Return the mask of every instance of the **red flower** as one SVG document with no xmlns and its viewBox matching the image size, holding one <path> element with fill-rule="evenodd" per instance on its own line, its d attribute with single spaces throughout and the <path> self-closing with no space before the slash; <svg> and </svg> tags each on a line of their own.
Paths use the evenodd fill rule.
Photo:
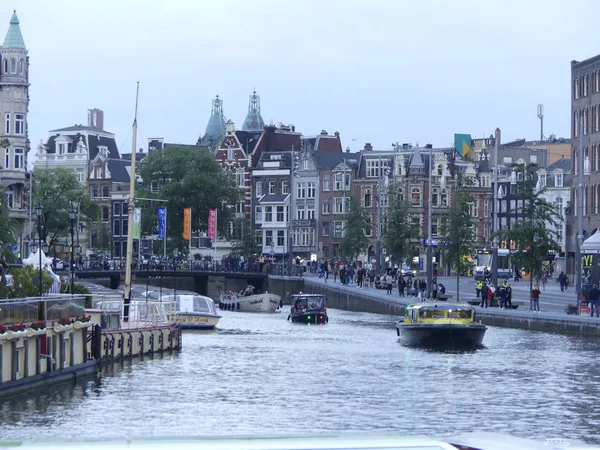
<svg viewBox="0 0 600 450">
<path fill-rule="evenodd" d="M 61 325 L 69 325 L 73 322 L 72 321 L 70 318 L 66 317 L 58 320 L 58 324 Z"/>
</svg>

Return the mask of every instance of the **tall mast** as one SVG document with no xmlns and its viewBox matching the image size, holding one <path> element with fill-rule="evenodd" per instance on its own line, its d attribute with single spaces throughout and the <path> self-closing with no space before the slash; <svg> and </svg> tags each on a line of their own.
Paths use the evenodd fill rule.
<svg viewBox="0 0 600 450">
<path fill-rule="evenodd" d="M 131 156 L 130 179 L 130 189 L 128 207 L 128 220 L 127 243 L 126 266 L 125 288 L 124 297 L 124 321 L 128 322 L 129 316 L 129 304 L 131 300 L 131 285 L 132 271 L 133 249 L 134 210 L 135 206 L 134 202 L 136 178 L 136 157 L 137 135 L 137 118 L 139 87 L 139 83 L 137 81 L 135 111 L 132 129 L 132 147 Z"/>
</svg>

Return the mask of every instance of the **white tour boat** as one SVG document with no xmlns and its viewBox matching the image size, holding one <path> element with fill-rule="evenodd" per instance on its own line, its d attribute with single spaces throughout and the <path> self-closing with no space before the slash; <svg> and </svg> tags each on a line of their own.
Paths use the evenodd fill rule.
<svg viewBox="0 0 600 450">
<path fill-rule="evenodd" d="M 225 310 L 247 312 L 273 312 L 277 309 L 281 302 L 281 297 L 278 295 L 266 292 L 261 294 L 253 294 L 254 289 L 252 286 L 248 286 L 242 293 L 238 294 L 231 292 L 223 293 L 220 297 L 219 309 Z"/>
<path fill-rule="evenodd" d="M 221 316 L 216 312 L 214 301 L 209 297 L 191 294 L 178 294 L 176 295 L 164 295 L 160 298 L 162 302 L 172 302 L 176 305 L 180 326 L 184 329 L 213 329 L 219 323 Z"/>
</svg>

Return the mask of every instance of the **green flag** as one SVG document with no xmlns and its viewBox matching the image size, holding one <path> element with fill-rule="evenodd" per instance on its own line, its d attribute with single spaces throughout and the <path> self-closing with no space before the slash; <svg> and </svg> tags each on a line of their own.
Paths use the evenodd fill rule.
<svg viewBox="0 0 600 450">
<path fill-rule="evenodd" d="M 141 208 L 136 208 L 134 209 L 133 222 L 133 239 L 137 239 L 138 240 L 140 239 L 141 227 Z"/>
</svg>

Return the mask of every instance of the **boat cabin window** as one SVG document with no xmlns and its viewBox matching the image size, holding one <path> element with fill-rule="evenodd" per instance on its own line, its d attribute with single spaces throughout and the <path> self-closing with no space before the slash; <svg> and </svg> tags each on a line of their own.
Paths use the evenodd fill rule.
<svg viewBox="0 0 600 450">
<path fill-rule="evenodd" d="M 201 297 L 195 297 L 193 298 L 194 306 L 194 311 L 197 312 L 203 312 L 208 313 L 212 312 L 210 308 L 206 299 Z"/>
<path fill-rule="evenodd" d="M 308 310 L 320 310 L 324 308 L 325 304 L 325 296 L 294 296 L 291 300 L 292 306 L 297 309 Z"/>
<path fill-rule="evenodd" d="M 446 317 L 445 312 L 444 310 L 440 309 L 422 309 L 420 312 L 420 317 L 423 318 L 444 318 Z"/>
<path fill-rule="evenodd" d="M 449 317 L 452 319 L 471 319 L 473 315 L 473 310 L 452 310 L 450 313 Z"/>
</svg>

